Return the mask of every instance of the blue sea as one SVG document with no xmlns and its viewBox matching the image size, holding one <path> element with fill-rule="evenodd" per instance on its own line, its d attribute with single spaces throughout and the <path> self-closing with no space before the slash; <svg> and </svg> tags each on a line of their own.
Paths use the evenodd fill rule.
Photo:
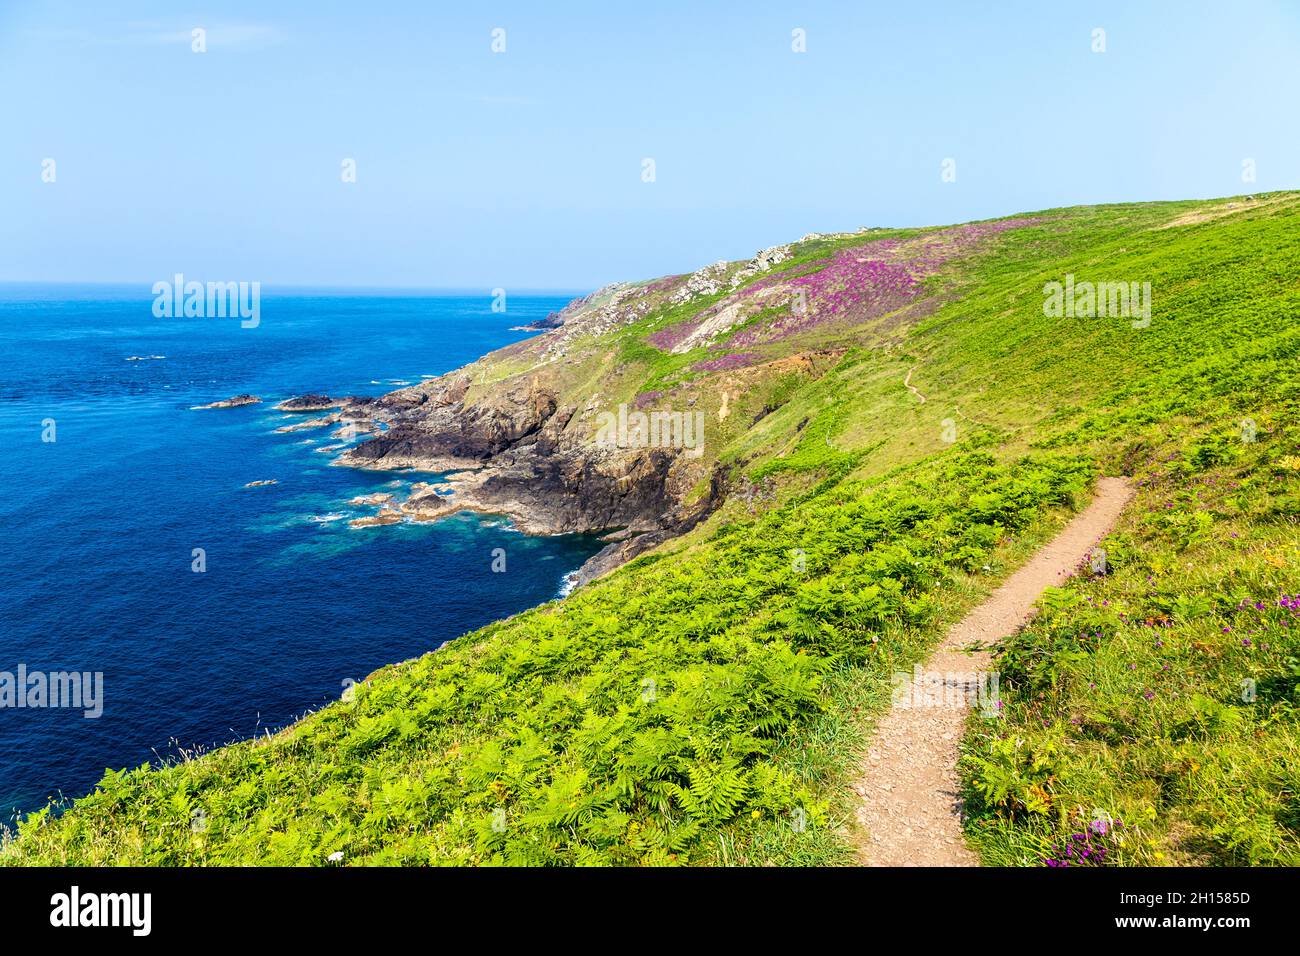
<svg viewBox="0 0 1300 956">
<path fill-rule="evenodd" d="M 154 318 L 150 287 L 0 285 L 0 510 L 0 672 L 102 672 L 102 716 L 88 720 L 80 709 L 0 708 L 0 820 L 89 792 L 107 768 L 133 767 L 275 729 L 335 698 L 377 667 L 425 653 L 462 633 L 557 596 L 565 576 L 600 548 L 593 536 L 527 537 L 502 518 L 462 515 L 434 524 L 348 529 L 347 519 L 374 511 L 348 506 L 349 498 L 431 479 L 428 474 L 372 472 L 329 466 L 329 429 L 276 434 L 275 427 L 303 419 L 272 410 L 273 402 L 301 393 L 375 395 L 451 370 L 531 333 L 512 330 L 566 304 L 570 295 L 509 295 L 506 312 L 492 312 L 489 294 L 262 291 L 259 325 L 244 329 L 236 318 Z M 260 395 L 264 404 L 230 409 L 191 410 L 245 391 Z M 496 547 L 506 549 L 506 573 L 491 570 Z M 194 572 L 194 548 L 205 551 L 206 571 Z"/>
</svg>

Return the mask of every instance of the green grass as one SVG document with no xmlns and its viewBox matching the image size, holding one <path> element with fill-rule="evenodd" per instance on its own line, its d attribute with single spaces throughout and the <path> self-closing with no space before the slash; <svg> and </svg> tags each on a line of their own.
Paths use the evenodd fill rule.
<svg viewBox="0 0 1300 956">
<path fill-rule="evenodd" d="M 519 615 L 417 660 L 383 670 L 362 685 L 353 700 L 326 708 L 273 738 L 241 743 L 174 767 L 107 775 L 97 792 L 61 818 L 40 814 L 24 823 L 15 853 L 48 862 L 317 864 L 339 849 L 354 863 L 665 864 L 715 859 L 727 846 L 774 846 L 789 829 L 809 861 L 838 857 L 844 850 L 826 829 L 830 805 L 818 786 L 834 756 L 806 755 L 794 732 L 817 721 L 844 692 L 841 670 L 858 686 L 886 687 L 888 676 L 932 642 L 938 622 L 935 588 L 985 563 L 1003 535 L 1074 498 L 1091 474 L 1085 462 L 1056 455 L 1025 462 L 1009 477 L 988 456 L 972 455 L 934 465 L 924 484 L 901 479 L 881 488 L 840 483 L 747 525 L 730 525 L 674 559 L 643 558 L 564 602 Z"/>
<path fill-rule="evenodd" d="M 1275 432 L 1229 446 L 1231 463 L 1203 453 L 1218 442 L 1159 446 L 1142 459 L 1140 496 L 1119 530 L 1105 542 L 1109 573 L 1085 575 L 1051 596 L 1038 620 L 1004 645 L 1000 660 L 1006 717 L 970 738 L 966 761 L 975 842 L 989 862 L 1037 862 L 1058 844 L 1097 820 L 1122 819 L 1126 829 L 1114 862 L 1146 864 L 1300 865 L 1300 614 L 1277 603 L 1300 593 L 1300 457 L 1296 437 Z"/>
<path fill-rule="evenodd" d="M 718 420 L 707 451 L 742 486 L 764 489 L 758 500 L 736 497 L 698 529 L 567 598 L 489 626 L 427 656 L 383 669 L 343 700 L 272 736 L 232 745 L 176 765 L 109 773 L 91 796 L 30 816 L 0 851 L 0 863 L 321 864 L 338 850 L 350 864 L 839 864 L 853 859 L 852 776 L 872 722 L 887 705 L 890 673 L 921 659 L 954 620 L 1080 505 L 1095 474 L 1135 474 L 1142 490 L 1105 547 L 1110 569 L 1048 593 L 1036 622 L 999 648 L 1005 716 L 973 719 L 962 762 L 971 840 L 989 865 L 1038 865 L 1097 817 L 1124 821 L 1105 836 L 1108 864 L 1300 862 L 1299 627 L 1275 601 L 1299 593 L 1300 412 L 1300 204 L 1292 193 L 1255 202 L 1142 204 L 1043 211 L 1040 224 L 1003 233 L 978 254 L 951 264 L 932 285 L 943 304 L 914 326 L 822 330 L 765 348 L 772 359 L 813 355 L 799 373 L 782 366 L 714 376 L 687 372 L 704 353 L 667 357 L 644 339 L 715 300 L 659 308 L 575 352 L 575 364 L 546 371 L 575 405 L 599 388 L 606 403 L 665 387 Z M 1042 285 L 1070 273 L 1082 280 L 1151 282 L 1153 323 L 1044 317 Z M 835 249 L 885 234 L 802 243 L 781 270 L 798 270 Z M 924 405 L 901 385 L 910 368 Z M 732 415 L 718 418 L 724 390 Z"/>
</svg>

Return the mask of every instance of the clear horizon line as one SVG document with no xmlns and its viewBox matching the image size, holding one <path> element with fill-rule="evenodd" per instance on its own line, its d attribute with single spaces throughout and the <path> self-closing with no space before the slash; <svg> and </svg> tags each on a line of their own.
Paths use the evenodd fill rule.
<svg viewBox="0 0 1300 956">
<path fill-rule="evenodd" d="M 294 291 L 322 291 L 357 292 L 365 291 L 408 292 L 479 293 L 488 298 L 492 297 L 494 288 L 502 288 L 509 294 L 526 294 L 531 293 L 582 296 L 594 290 L 597 286 L 500 286 L 496 287 L 470 286 L 355 284 L 330 284 L 261 282 L 263 280 L 245 280 L 257 281 L 273 293 L 279 290 Z M 0 285 L 108 287 L 118 288 L 139 287 L 151 288 L 157 279 L 144 281 L 132 280 L 85 280 L 0 278 Z"/>
</svg>

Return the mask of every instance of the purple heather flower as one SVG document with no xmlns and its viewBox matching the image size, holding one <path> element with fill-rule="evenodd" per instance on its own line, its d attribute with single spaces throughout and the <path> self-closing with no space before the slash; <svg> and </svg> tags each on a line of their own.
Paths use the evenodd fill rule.
<svg viewBox="0 0 1300 956">
<path fill-rule="evenodd" d="M 691 368 L 696 371 L 717 371 L 744 367 L 754 364 L 762 358 L 761 353 L 753 352 L 735 352 L 695 363 Z"/>
</svg>

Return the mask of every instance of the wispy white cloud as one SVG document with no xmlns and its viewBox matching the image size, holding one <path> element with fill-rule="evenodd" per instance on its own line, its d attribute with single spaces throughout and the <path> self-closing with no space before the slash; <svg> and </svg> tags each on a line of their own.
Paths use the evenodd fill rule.
<svg viewBox="0 0 1300 956">
<path fill-rule="evenodd" d="M 187 26 L 173 22 L 165 23 L 147 21 L 123 24 L 99 29 L 88 28 L 68 29 L 30 29 L 22 32 L 30 40 L 64 43 L 79 43 L 85 45 L 180 45 L 188 47 L 193 43 L 195 28 L 205 30 L 205 42 L 208 50 L 258 48 L 282 41 L 283 35 L 273 24 L 249 22 L 243 23 L 197 22 Z"/>
<path fill-rule="evenodd" d="M 206 33 L 206 42 L 209 49 L 227 48 L 232 49 L 258 47 L 277 42 L 282 38 L 274 25 L 263 23 L 219 23 L 209 24 L 200 22 L 183 29 L 139 31 L 130 37 L 138 42 L 191 45 L 195 28 L 202 28 Z"/>
</svg>

